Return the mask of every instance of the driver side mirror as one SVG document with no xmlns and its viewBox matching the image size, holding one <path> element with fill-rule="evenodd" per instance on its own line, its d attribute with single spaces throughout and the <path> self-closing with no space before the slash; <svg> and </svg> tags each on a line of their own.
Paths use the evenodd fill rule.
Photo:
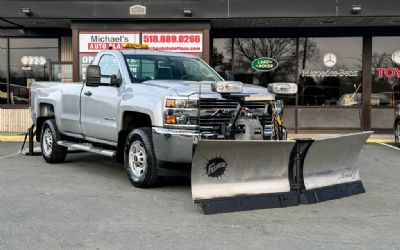
<svg viewBox="0 0 400 250">
<path fill-rule="evenodd" d="M 224 77 L 226 81 L 233 81 L 234 79 L 234 75 L 232 71 L 230 70 L 226 70 L 224 73 Z"/>
<path fill-rule="evenodd" d="M 86 70 L 86 85 L 89 86 L 96 87 L 100 85 L 101 71 L 100 67 L 97 65 L 89 65 Z"/>
</svg>

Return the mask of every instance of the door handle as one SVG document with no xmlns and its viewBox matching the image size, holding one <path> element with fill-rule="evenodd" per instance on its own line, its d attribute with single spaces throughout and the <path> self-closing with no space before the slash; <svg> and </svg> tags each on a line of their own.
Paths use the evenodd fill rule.
<svg viewBox="0 0 400 250">
<path fill-rule="evenodd" d="M 92 94 L 92 92 L 91 91 L 88 91 L 84 92 L 84 95 L 89 96 L 93 95 Z"/>
</svg>

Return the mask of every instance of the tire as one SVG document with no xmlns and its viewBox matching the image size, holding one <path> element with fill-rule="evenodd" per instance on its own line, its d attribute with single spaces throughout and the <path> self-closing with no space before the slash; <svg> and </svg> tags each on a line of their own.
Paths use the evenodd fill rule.
<svg viewBox="0 0 400 250">
<path fill-rule="evenodd" d="M 133 130 L 127 137 L 124 148 L 124 163 L 125 169 L 129 179 L 134 186 L 142 188 L 148 188 L 153 187 L 157 185 L 159 180 L 159 176 L 157 174 L 157 162 L 154 151 L 153 146 L 151 134 L 151 128 L 139 128 Z"/>
<path fill-rule="evenodd" d="M 42 154 L 43 157 L 47 163 L 59 163 L 64 161 L 66 157 L 68 148 L 63 146 L 58 145 L 57 143 L 60 139 L 60 133 L 59 133 L 54 119 L 50 119 L 45 121 L 42 126 L 41 134 L 41 138 L 40 142 Z"/>
<path fill-rule="evenodd" d="M 398 120 L 395 125 L 395 131 L 394 133 L 395 137 L 395 143 L 397 147 L 400 147 L 400 120 Z"/>
</svg>

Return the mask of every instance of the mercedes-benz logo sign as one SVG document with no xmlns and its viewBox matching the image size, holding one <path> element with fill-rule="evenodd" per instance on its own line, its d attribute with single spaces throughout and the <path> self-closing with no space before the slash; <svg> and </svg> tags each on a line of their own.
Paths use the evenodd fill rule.
<svg viewBox="0 0 400 250">
<path fill-rule="evenodd" d="M 397 51 L 392 54 L 392 60 L 395 64 L 400 65 L 400 50 Z"/>
<path fill-rule="evenodd" d="M 336 55 L 332 53 L 328 53 L 323 57 L 323 61 L 325 65 L 325 66 L 330 67 L 332 67 L 336 65 L 337 59 Z"/>
</svg>

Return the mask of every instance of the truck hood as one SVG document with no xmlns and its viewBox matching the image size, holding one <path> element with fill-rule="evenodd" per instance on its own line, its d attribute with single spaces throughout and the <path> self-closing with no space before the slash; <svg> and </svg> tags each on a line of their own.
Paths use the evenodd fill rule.
<svg viewBox="0 0 400 250">
<path fill-rule="evenodd" d="M 186 81 L 168 80 L 146 81 L 141 84 L 163 88 L 174 92 L 180 96 L 188 96 L 197 95 L 201 98 L 220 98 L 221 96 L 220 94 L 211 90 L 211 83 L 213 82 L 207 81 L 200 82 L 192 81 Z M 242 95 L 268 94 L 274 96 L 274 94 L 268 92 L 266 88 L 260 86 L 248 84 L 243 84 L 243 90 Z"/>
</svg>

